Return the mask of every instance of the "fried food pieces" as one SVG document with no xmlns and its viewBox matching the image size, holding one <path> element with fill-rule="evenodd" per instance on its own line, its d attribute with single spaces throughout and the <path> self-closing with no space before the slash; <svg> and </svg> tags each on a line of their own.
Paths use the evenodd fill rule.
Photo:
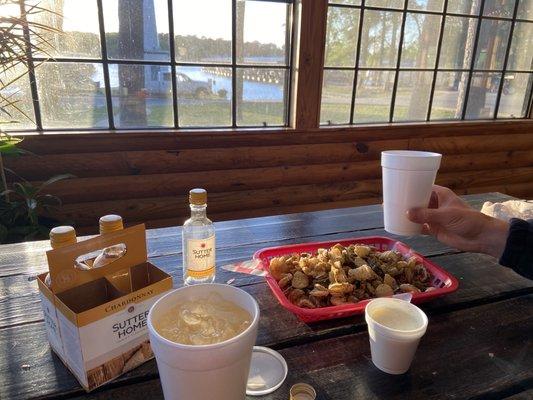
<svg viewBox="0 0 533 400">
<path fill-rule="evenodd" d="M 306 308 L 316 308 L 353 303 L 372 298 L 390 296 L 397 293 L 418 293 L 433 290 L 430 274 L 419 259 L 414 256 L 408 259 L 404 259 L 401 253 L 391 250 L 381 252 L 371 246 L 360 244 L 352 244 L 347 247 L 337 244 L 328 249 L 318 249 L 316 254 L 304 253 L 288 255 L 272 258 L 270 262 L 270 273 L 276 280 L 286 296 L 295 305 Z"/>
</svg>

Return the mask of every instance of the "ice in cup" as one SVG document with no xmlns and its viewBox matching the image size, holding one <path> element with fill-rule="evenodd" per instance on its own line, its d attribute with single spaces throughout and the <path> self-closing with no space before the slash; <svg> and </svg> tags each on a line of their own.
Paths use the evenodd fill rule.
<svg viewBox="0 0 533 400">
<path fill-rule="evenodd" d="M 441 161 L 442 155 L 438 153 L 418 151 L 393 150 L 381 152 L 381 157 L 383 189 L 384 226 L 386 231 L 393 234 L 408 236 L 420 234 L 422 226 L 407 219 L 407 210 L 418 207 L 427 207 L 430 199 L 433 184 Z"/>
<path fill-rule="evenodd" d="M 161 336 L 173 342 L 181 344 L 200 345 L 216 344 L 230 339 L 245 331 L 252 321 L 251 314 L 235 303 L 226 300 L 217 293 L 210 293 L 207 297 L 181 302 L 153 321 L 155 329 Z"/>
<path fill-rule="evenodd" d="M 165 400 L 236 400 L 245 398 L 253 346 L 256 340 L 259 317 L 259 307 L 254 298 L 243 290 L 232 286 L 219 284 L 200 284 L 180 288 L 164 296 L 153 305 L 148 316 L 148 327 L 151 345 L 156 358 Z M 184 312 L 179 325 L 174 332 L 168 323 L 173 323 L 172 312 Z M 208 305 L 218 298 L 218 304 L 214 309 Z M 207 323 L 209 325 L 194 327 L 195 324 Z M 187 331 L 183 332 L 183 326 L 188 326 Z"/>
<path fill-rule="evenodd" d="M 406 301 L 394 298 L 380 298 L 370 301 L 365 309 L 365 318 L 368 328 L 372 361 L 377 368 L 389 374 L 403 374 L 409 369 L 417 349 L 420 339 L 426 332 L 428 321 L 426 314 L 418 307 Z"/>
</svg>

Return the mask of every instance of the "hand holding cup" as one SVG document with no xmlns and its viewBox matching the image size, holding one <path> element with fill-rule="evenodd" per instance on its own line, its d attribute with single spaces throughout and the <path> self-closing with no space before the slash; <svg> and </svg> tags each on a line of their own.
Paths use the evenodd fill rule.
<svg viewBox="0 0 533 400">
<path fill-rule="evenodd" d="M 442 158 L 441 154 L 430 152 L 398 150 L 382 151 L 381 157 L 383 188 L 384 227 L 386 231 L 393 234 L 408 236 L 420 234 L 422 230 L 422 225 L 411 221 L 407 218 L 407 211 L 412 208 L 427 207 L 429 202 L 437 171 Z"/>
</svg>

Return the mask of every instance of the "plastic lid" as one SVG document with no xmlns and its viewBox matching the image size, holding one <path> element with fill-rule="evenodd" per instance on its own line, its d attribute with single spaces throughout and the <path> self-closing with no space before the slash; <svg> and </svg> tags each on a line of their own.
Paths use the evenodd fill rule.
<svg viewBox="0 0 533 400">
<path fill-rule="evenodd" d="M 207 203 L 207 191 L 204 189 L 198 188 L 196 188 L 189 191 L 189 200 L 190 204 L 197 205 L 203 205 Z"/>
<path fill-rule="evenodd" d="M 285 380 L 288 372 L 288 367 L 283 357 L 277 352 L 269 348 L 258 346 L 254 346 L 252 356 L 250 370 L 247 385 L 246 394 L 252 396 L 262 396 L 273 392 L 281 386 Z"/>
<path fill-rule="evenodd" d="M 438 170 L 442 156 L 441 154 L 432 152 L 401 150 L 391 150 L 381 152 L 381 165 L 386 168 L 405 170 L 412 170 L 427 171 Z"/>
<path fill-rule="evenodd" d="M 60 226 L 53 228 L 50 232 L 50 243 L 52 248 L 55 249 L 64 246 L 76 243 L 77 242 L 76 237 L 76 233 L 75 229 L 71 226 Z"/>
<path fill-rule="evenodd" d="M 113 214 L 109 214 L 111 215 L 106 215 L 100 218 L 99 223 L 99 228 L 100 234 L 103 234 L 116 231 L 123 229 L 123 221 L 121 216 Z"/>
</svg>

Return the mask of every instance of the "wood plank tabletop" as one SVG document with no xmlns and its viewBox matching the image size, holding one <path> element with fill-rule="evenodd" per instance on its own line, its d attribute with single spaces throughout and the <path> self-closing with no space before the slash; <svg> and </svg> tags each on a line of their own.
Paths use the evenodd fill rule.
<svg viewBox="0 0 533 400">
<path fill-rule="evenodd" d="M 218 268 L 216 281 L 223 282 L 233 279 L 232 284 L 243 288 L 257 298 L 261 311 L 258 343 L 279 350 L 289 364 L 289 374 L 284 386 L 264 399 L 287 399 L 290 385 L 299 381 L 311 383 L 317 390 L 319 399 L 384 399 L 495 398 L 530 398 L 533 388 L 533 354 L 531 336 L 533 329 L 533 282 L 497 264 L 497 260 L 489 256 L 461 252 L 443 245 L 430 237 L 398 238 L 457 277 L 461 285 L 457 292 L 422 305 L 431 321 L 411 369 L 406 375 L 396 377 L 381 373 L 371 364 L 366 326 L 361 316 L 306 325 L 279 305 L 261 277 L 232 273 Z M 155 362 L 151 361 L 87 395 L 73 376 L 51 351 L 46 338 L 35 275 L 47 270 L 45 252 L 50 244 L 46 241 L 0 246 L 0 399 L 60 398 L 109 399 L 163 398 Z M 383 231 L 382 208 L 378 205 L 230 221 L 217 223 L 217 265 L 249 259 L 257 249 L 295 243 L 380 235 L 395 237 Z M 173 227 L 148 231 L 149 260 L 172 275 L 175 287 L 181 285 L 181 229 Z M 485 201 L 504 201 L 511 197 L 496 193 L 464 196 L 469 204 L 479 209 Z"/>
</svg>

